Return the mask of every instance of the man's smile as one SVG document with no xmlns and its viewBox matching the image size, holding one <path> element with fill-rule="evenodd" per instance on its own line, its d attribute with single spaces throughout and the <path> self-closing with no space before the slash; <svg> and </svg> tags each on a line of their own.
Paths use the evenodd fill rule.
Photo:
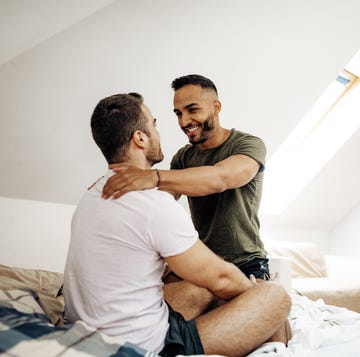
<svg viewBox="0 0 360 357">
<path fill-rule="evenodd" d="M 198 125 L 194 125 L 182 128 L 184 129 L 182 130 L 184 130 L 187 135 L 192 134 L 196 132 L 200 127 L 201 129 L 201 125 L 199 123 Z"/>
</svg>

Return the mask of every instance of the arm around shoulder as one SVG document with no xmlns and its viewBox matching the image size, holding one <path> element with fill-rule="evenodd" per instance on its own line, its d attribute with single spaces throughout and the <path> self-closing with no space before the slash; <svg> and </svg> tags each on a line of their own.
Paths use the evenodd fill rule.
<svg viewBox="0 0 360 357">
<path fill-rule="evenodd" d="M 215 193 L 219 193 L 226 190 L 244 186 L 255 177 L 260 168 L 260 164 L 255 160 L 248 156 L 239 154 L 233 155 L 219 162 L 212 166 L 206 166 L 196 167 L 178 170 L 159 170 L 161 178 L 160 189 L 175 192 L 189 196 L 203 196 Z"/>
</svg>

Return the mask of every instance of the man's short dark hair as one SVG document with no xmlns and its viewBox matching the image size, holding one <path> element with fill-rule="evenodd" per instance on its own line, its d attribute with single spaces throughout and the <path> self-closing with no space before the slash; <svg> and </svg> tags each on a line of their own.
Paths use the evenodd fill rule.
<svg viewBox="0 0 360 357">
<path fill-rule="evenodd" d="M 203 76 L 196 74 L 189 74 L 191 75 L 182 76 L 177 78 L 172 82 L 171 86 L 175 91 L 185 86 L 190 84 L 194 85 L 198 85 L 205 89 L 213 89 L 217 95 L 217 89 L 214 83 L 209 79 Z"/>
<path fill-rule="evenodd" d="M 142 96 L 137 93 L 130 93 L 128 94 L 118 94 L 107 97 L 101 100 L 95 108 L 91 118 L 91 127 L 93 138 L 105 157 L 109 164 L 117 163 L 126 161 L 130 142 L 134 132 L 139 129 L 148 135 L 147 122 L 143 114 L 141 106 L 143 102 Z"/>
</svg>

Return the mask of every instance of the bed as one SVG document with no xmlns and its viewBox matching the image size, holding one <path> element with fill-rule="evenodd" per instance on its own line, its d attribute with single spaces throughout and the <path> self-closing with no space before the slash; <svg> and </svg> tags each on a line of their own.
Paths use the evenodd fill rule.
<svg viewBox="0 0 360 357">
<path fill-rule="evenodd" d="M 110 338 L 80 320 L 74 324 L 66 324 L 63 314 L 64 308 L 64 301 L 62 293 L 62 273 L 45 270 L 29 269 L 0 265 L 0 355 L 16 357 L 44 356 L 48 357 L 63 356 L 68 357 L 129 356 L 154 356 L 156 355 L 120 338 Z M 312 356 L 317 357 L 360 356 L 360 314 L 346 309 L 324 304 L 322 300 L 312 301 L 305 297 L 290 293 L 293 303 L 289 318 L 293 333 L 293 337 L 290 342 L 288 347 L 280 343 L 266 343 L 248 356 L 254 357 L 259 356 L 267 357 L 276 356 Z"/>
<path fill-rule="evenodd" d="M 131 343 L 124 341 L 120 338 L 111 338 L 101 333 L 81 320 L 73 324 L 67 324 L 64 318 L 64 300 L 62 292 L 62 274 L 43 270 L 25 269 L 0 265 L 0 356 L 25 357 L 48 357 L 63 356 L 67 357 L 134 356 L 155 356 L 155 354 L 146 351 Z"/>
</svg>

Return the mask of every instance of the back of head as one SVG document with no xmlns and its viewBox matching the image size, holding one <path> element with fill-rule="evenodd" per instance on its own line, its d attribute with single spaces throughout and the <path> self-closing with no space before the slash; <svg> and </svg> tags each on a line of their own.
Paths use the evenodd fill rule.
<svg viewBox="0 0 360 357">
<path fill-rule="evenodd" d="M 217 89 L 214 83 L 209 79 L 203 76 L 196 74 L 189 74 L 191 75 L 182 76 L 177 78 L 172 82 L 171 86 L 175 91 L 187 85 L 199 85 L 201 88 L 206 89 L 210 89 L 214 90 L 217 95 Z"/>
<path fill-rule="evenodd" d="M 130 93 L 128 94 L 118 94 L 107 97 L 101 100 L 95 108 L 91 118 L 91 126 L 93 138 L 105 157 L 109 164 L 117 163 L 126 161 L 130 142 L 133 134 L 137 129 L 147 133 L 146 120 L 142 111 L 142 105 L 143 99 L 141 95 L 137 93 Z"/>
</svg>

